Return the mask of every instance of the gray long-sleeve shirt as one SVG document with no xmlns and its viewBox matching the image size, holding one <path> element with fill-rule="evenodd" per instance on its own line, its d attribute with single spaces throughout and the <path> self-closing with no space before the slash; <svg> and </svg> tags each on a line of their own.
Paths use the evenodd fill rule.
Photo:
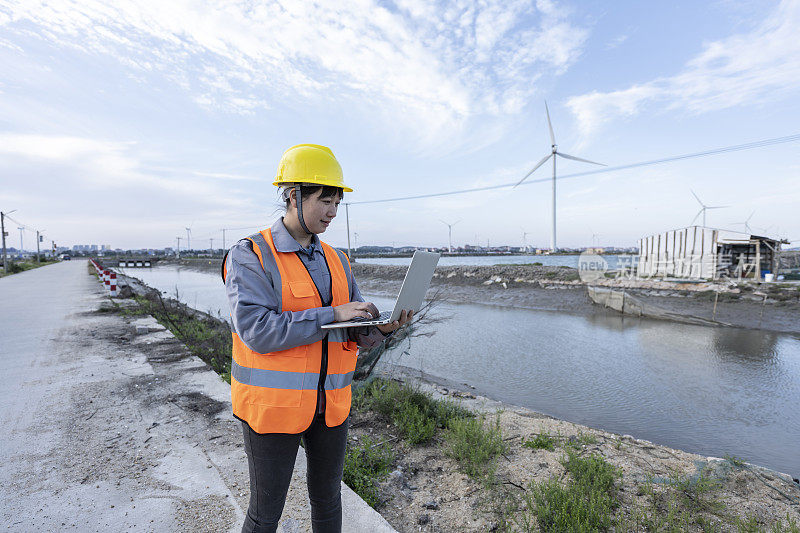
<svg viewBox="0 0 800 533">
<path fill-rule="evenodd" d="M 296 312 L 288 311 L 278 312 L 282 306 L 270 275 L 263 268 L 248 239 L 243 239 L 231 248 L 226 264 L 227 272 L 225 285 L 230 306 L 233 325 L 238 335 L 247 346 L 258 353 L 268 353 L 317 342 L 323 338 L 327 330 L 321 330 L 322 325 L 334 322 L 334 311 L 332 307 L 326 306 Z M 271 226 L 272 237 L 277 251 L 296 253 L 308 270 L 324 302 L 331 302 L 331 278 L 319 239 L 315 234 L 310 247 L 304 248 L 290 235 L 281 218 Z M 349 338 L 357 342 L 359 346 L 369 349 L 380 343 L 385 337 L 375 326 L 346 329 Z M 346 261 L 343 265 L 351 287 L 350 301 L 364 301 Z"/>
</svg>

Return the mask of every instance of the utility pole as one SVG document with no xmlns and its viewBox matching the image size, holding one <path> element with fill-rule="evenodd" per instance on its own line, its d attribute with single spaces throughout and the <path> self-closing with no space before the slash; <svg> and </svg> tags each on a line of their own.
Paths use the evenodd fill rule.
<svg viewBox="0 0 800 533">
<path fill-rule="evenodd" d="M 6 238 L 7 234 L 4 227 L 4 219 L 7 214 L 0 211 L 0 233 L 2 233 L 2 253 L 3 257 L 4 273 L 8 274 L 8 266 L 6 246 Z M 10 212 L 17 211 L 15 210 Z"/>
<path fill-rule="evenodd" d="M 181 238 L 179 235 L 177 238 L 176 236 L 177 242 L 177 247 L 176 258 L 180 259 L 180 242 Z"/>
<path fill-rule="evenodd" d="M 37 240 L 36 238 L 37 244 L 37 263 L 40 263 L 40 242 L 42 242 L 43 238 L 40 234 L 39 230 L 36 231 L 37 235 Z"/>
<path fill-rule="evenodd" d="M 349 213 L 349 204 L 345 202 L 346 216 L 347 235 L 348 257 L 352 263 L 354 259 L 351 253 L 350 236 Z"/>
</svg>

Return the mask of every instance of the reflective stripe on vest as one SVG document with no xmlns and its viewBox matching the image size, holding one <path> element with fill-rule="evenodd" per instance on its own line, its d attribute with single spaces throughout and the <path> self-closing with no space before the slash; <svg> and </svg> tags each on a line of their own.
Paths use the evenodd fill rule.
<svg viewBox="0 0 800 533">
<path fill-rule="evenodd" d="M 252 351 L 233 330 L 233 359 L 231 367 L 231 390 L 234 415 L 243 420 L 257 433 L 300 433 L 310 426 L 316 412 L 318 388 L 322 363 L 322 341 L 283 350 L 262 354 Z M 266 275 L 279 298 L 279 312 L 295 312 L 322 306 L 321 298 L 306 267 L 295 253 L 277 252 L 269 229 L 248 237 Z M 351 387 L 357 356 L 357 345 L 347 339 L 347 329 L 330 329 L 327 338 L 328 363 L 324 384 L 326 406 L 325 421 L 329 428 L 340 424 L 350 415 Z M 327 266 L 331 276 L 331 305 L 336 306 L 349 302 L 350 289 L 349 266 L 347 259 L 325 243 L 321 243 Z"/>
<path fill-rule="evenodd" d="M 304 372 L 306 373 L 279 371 L 244 367 L 233 361 L 231 368 L 231 376 L 238 382 L 245 385 L 282 389 L 301 390 L 316 390 L 319 379 L 319 373 Z M 346 374 L 327 374 L 325 384 L 326 390 L 341 389 L 352 383 L 353 371 Z"/>
</svg>

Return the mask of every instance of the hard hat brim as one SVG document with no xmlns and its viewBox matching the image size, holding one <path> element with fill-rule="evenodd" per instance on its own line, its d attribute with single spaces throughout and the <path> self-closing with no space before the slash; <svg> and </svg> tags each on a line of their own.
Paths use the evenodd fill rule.
<svg viewBox="0 0 800 533">
<path fill-rule="evenodd" d="M 276 180 L 272 185 L 280 187 L 281 186 L 299 183 L 308 185 L 325 186 L 340 188 L 345 192 L 353 192 L 352 188 L 346 186 L 342 183 L 324 178 L 321 178 L 314 180 L 307 178 L 302 179 L 297 179 L 293 180 L 289 179 Z"/>
</svg>

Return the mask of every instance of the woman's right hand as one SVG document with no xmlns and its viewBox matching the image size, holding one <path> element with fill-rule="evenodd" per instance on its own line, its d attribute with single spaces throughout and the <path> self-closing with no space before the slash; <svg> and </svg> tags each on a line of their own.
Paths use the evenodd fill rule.
<svg viewBox="0 0 800 533">
<path fill-rule="evenodd" d="M 357 317 L 361 317 L 367 319 L 371 319 L 376 317 L 380 314 L 375 305 L 369 302 L 361 302 L 355 301 L 333 307 L 334 313 L 334 318 L 335 322 L 343 322 L 351 320 Z"/>
</svg>

